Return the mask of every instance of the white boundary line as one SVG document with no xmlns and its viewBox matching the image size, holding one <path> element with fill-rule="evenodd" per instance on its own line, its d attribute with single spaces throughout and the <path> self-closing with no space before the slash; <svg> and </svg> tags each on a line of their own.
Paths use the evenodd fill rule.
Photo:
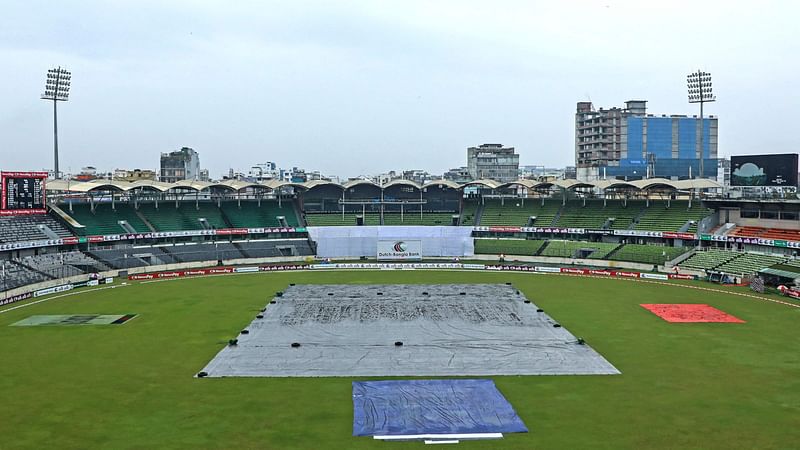
<svg viewBox="0 0 800 450">
<path fill-rule="evenodd" d="M 791 303 L 784 301 L 750 294 L 671 282 L 648 280 L 638 278 L 610 277 L 576 274 L 541 272 L 530 272 L 506 270 L 451 269 L 417 269 L 424 271 L 459 272 L 482 272 L 487 273 L 553 275 L 608 280 L 629 281 L 700 290 L 761 300 L 796 308 L 800 308 L 800 304 Z M 147 284 L 171 281 L 188 280 L 199 278 L 239 275 L 254 275 L 276 273 L 311 272 L 325 272 L 346 271 L 351 272 L 374 271 L 383 271 L 380 269 L 305 269 L 274 271 L 250 272 L 220 274 L 198 275 L 187 277 L 168 278 L 142 281 L 135 282 L 139 284 Z M 88 292 L 119 287 L 130 286 L 130 279 L 126 283 L 87 290 L 75 291 L 50 297 L 0 310 L 0 314 L 10 311 L 47 301 Z"/>
<path fill-rule="evenodd" d="M 52 297 L 46 297 L 42 299 L 17 305 L 1 310 L 0 309 L 0 314 L 44 302 L 70 296 L 77 295 L 88 292 L 92 292 L 100 290 L 111 289 L 127 286 L 129 284 L 120 284 L 118 285 L 106 286 L 93 289 L 85 290 L 72 291 L 64 294 L 60 294 Z"/>
<path fill-rule="evenodd" d="M 743 297 L 756 299 L 784 305 L 796 308 L 800 308 L 800 304 L 797 304 L 775 299 L 750 294 L 699 286 L 695 286 L 673 282 L 668 282 L 643 279 L 639 278 L 609 277 L 590 275 L 562 273 L 502 270 L 456 269 L 433 268 L 427 269 L 415 269 L 422 271 L 463 272 L 499 273 L 510 274 L 545 275 L 568 276 L 606 280 L 629 281 L 700 290 Z M 343 269 L 332 269 L 303 269 L 279 271 L 271 271 L 221 274 L 198 275 L 189 277 L 168 278 L 142 281 L 139 281 L 140 284 L 145 284 L 169 281 L 188 280 L 194 278 L 214 277 L 236 275 L 250 275 L 276 273 L 307 272 L 327 272 L 346 271 L 351 272 L 378 271 L 387 272 L 379 268 Z"/>
</svg>

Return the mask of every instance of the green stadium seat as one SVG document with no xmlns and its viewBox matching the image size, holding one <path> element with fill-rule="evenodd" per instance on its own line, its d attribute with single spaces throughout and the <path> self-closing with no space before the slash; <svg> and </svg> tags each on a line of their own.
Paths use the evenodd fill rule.
<svg viewBox="0 0 800 450">
<path fill-rule="evenodd" d="M 151 230 L 136 212 L 132 204 L 124 203 L 115 203 L 113 210 L 111 203 L 104 203 L 95 205 L 95 209 L 93 213 L 89 204 L 76 204 L 72 206 L 72 212 L 66 204 L 62 210 L 69 215 L 77 222 L 86 228 L 75 230 L 81 234 L 90 235 L 108 235 L 128 233 L 119 223 L 119 221 L 125 221 L 137 232 L 145 233 Z"/>
<path fill-rule="evenodd" d="M 221 203 L 221 209 L 225 216 L 234 228 L 242 228 L 279 227 L 281 225 L 277 217 L 284 216 L 289 227 L 298 227 L 298 222 L 294 204 L 290 201 L 282 202 L 280 207 L 277 201 L 269 200 L 270 201 L 262 200 L 260 207 L 257 201 L 249 200 L 240 202 L 230 201 Z"/>
</svg>

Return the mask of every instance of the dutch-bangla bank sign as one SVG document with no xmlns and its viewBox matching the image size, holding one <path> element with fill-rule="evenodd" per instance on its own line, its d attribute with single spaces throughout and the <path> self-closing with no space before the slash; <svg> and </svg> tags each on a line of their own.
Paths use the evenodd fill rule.
<svg viewBox="0 0 800 450">
<path fill-rule="evenodd" d="M 377 260 L 422 260 L 421 245 L 421 240 L 401 240 L 379 240 L 377 246 Z"/>
</svg>

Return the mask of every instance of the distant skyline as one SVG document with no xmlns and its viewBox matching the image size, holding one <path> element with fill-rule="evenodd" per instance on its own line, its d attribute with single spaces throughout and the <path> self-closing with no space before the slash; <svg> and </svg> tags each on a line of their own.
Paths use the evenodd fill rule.
<svg viewBox="0 0 800 450">
<path fill-rule="evenodd" d="M 450 1 L 356 2 L 81 1 L 59 2 L 7 0 L 0 18 L 0 56 L 4 63 L 0 95 L 0 170 L 52 169 L 52 105 L 40 99 L 47 69 L 60 65 L 73 71 L 70 101 L 59 105 L 59 146 L 61 170 L 77 173 L 82 166 L 95 166 L 105 171 L 121 168 L 158 169 L 160 153 L 192 146 L 213 178 L 269 161 L 343 177 L 405 169 L 423 169 L 435 174 L 466 164 L 466 148 L 488 142 L 516 147 L 522 165 L 573 166 L 575 102 L 591 100 L 597 107 L 622 106 L 627 99 L 646 99 L 651 114 L 698 114 L 698 107 L 687 103 L 686 74 L 698 69 L 712 72 L 718 101 L 706 106 L 706 113 L 719 116 L 719 154 L 797 153 L 793 114 L 800 47 L 795 31 L 800 2 L 678 1 L 657 4 L 637 1 L 505 2 Z"/>
</svg>

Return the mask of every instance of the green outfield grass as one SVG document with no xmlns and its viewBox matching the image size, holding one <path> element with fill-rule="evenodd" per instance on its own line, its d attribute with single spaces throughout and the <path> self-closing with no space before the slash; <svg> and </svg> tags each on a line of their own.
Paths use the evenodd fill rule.
<svg viewBox="0 0 800 450">
<path fill-rule="evenodd" d="M 780 449 L 797 448 L 800 436 L 800 355 L 797 349 L 800 309 L 721 293 L 639 282 L 518 273 L 372 271 L 368 272 L 286 272 L 173 280 L 83 293 L 0 314 L 0 448 L 218 449 L 287 448 L 319 449 L 422 448 L 422 443 L 384 443 L 352 436 L 351 378 L 295 379 L 244 378 L 198 379 L 192 377 L 240 330 L 246 326 L 274 293 L 292 283 L 512 283 L 575 335 L 583 338 L 622 372 L 619 376 L 492 377 L 529 428 L 531 433 L 507 435 L 502 441 L 462 442 L 457 449 L 668 449 Z M 669 324 L 640 307 L 639 303 L 706 303 L 748 321 L 744 324 Z M 125 325 L 14 327 L 8 325 L 35 314 L 80 314 L 139 314 Z"/>
</svg>

